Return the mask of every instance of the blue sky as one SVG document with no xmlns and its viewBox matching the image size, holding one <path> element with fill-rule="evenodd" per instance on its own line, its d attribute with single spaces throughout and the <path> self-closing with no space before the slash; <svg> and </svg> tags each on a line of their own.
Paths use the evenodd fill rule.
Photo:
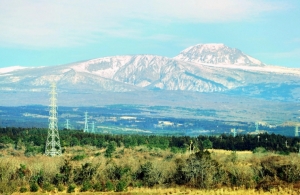
<svg viewBox="0 0 300 195">
<path fill-rule="evenodd" d="M 107 56 L 134 54 L 152 54 L 170 57 L 176 56 L 179 52 L 187 47 L 201 43 L 223 43 L 230 47 L 241 49 L 246 54 L 258 59 L 267 64 L 298 68 L 300 68 L 300 0 L 189 0 L 185 1 L 181 0 L 79 0 L 10 0 L 0 2 L 0 67 L 17 66 L 46 66 L 63 64 Z"/>
</svg>

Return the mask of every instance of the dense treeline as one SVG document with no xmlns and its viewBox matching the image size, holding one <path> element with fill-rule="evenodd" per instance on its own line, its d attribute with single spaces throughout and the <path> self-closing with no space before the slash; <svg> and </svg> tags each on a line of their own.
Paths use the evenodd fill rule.
<svg viewBox="0 0 300 195">
<path fill-rule="evenodd" d="M 252 151 L 258 147 L 262 147 L 269 151 L 276 151 L 281 153 L 298 152 L 300 145 L 300 138 L 296 137 L 287 137 L 282 135 L 268 134 L 267 133 L 256 135 L 242 134 L 235 137 L 231 135 L 223 134 L 219 136 L 203 136 L 199 135 L 198 137 L 180 136 L 161 136 L 151 135 L 147 136 L 141 135 L 122 135 L 100 134 L 94 134 L 84 133 L 78 130 L 62 130 L 60 133 L 61 143 L 62 147 L 79 146 L 88 145 L 95 146 L 99 148 L 105 148 L 112 142 L 118 147 L 123 146 L 127 147 L 125 148 L 145 145 L 149 147 L 164 149 L 170 148 L 175 151 L 184 151 L 191 148 L 200 150 L 213 148 L 216 149 L 221 149 L 237 151 L 251 150 Z M 25 146 L 28 152 L 35 149 L 42 151 L 46 141 L 47 133 L 47 129 L 31 128 L 20 128 L 8 127 L 6 128 L 0 128 L 0 144 L 9 144 L 7 143 L 15 144 L 15 148 L 19 148 Z"/>
<path fill-rule="evenodd" d="M 72 192 L 76 189 L 83 191 L 123 191 L 130 187 L 146 187 L 161 186 L 165 187 L 182 186 L 204 189 L 211 189 L 225 187 L 238 187 L 271 190 L 278 187 L 291 185 L 295 187 L 300 186 L 300 173 L 299 156 L 295 154 L 286 155 L 290 152 L 298 152 L 298 147 L 299 138 L 291 138 L 275 134 L 245 135 L 232 136 L 223 134 L 217 137 L 203 136 L 194 137 L 121 135 L 86 134 L 81 131 L 61 130 L 60 135 L 61 143 L 64 149 L 64 155 L 57 158 L 43 156 L 45 142 L 47 134 L 47 129 L 25 128 L 0 128 L 0 193 L 35 191 L 41 190 L 50 191 L 54 190 Z M 208 148 L 215 148 L 233 150 L 227 155 L 207 152 Z M 236 150 L 252 150 L 258 154 L 248 157 L 237 154 Z M 26 154 L 24 158 L 20 153 Z M 267 150 L 272 151 L 267 154 Z"/>
</svg>

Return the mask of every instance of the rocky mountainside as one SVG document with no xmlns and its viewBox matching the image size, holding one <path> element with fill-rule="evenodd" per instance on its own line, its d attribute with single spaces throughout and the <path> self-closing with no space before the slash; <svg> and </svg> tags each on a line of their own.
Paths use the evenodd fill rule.
<svg viewBox="0 0 300 195">
<path fill-rule="evenodd" d="M 0 93 L 12 93 L 40 92 L 45 93 L 49 91 L 50 82 L 56 82 L 59 90 L 64 93 L 77 94 L 112 92 L 136 92 L 134 93 L 149 91 L 183 91 L 206 92 L 219 92 L 239 95 L 243 95 L 281 100 L 298 99 L 300 92 L 300 69 L 293 69 L 281 67 L 268 66 L 236 49 L 230 48 L 222 44 L 204 44 L 190 47 L 182 51 L 180 54 L 173 58 L 151 55 L 117 56 L 107 57 L 69 64 L 50 67 L 26 68 L 15 67 L 0 69 Z"/>
</svg>

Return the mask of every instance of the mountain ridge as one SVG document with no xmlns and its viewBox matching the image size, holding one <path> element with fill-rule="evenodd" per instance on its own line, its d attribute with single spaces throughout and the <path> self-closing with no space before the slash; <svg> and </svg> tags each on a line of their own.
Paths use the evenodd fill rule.
<svg viewBox="0 0 300 195">
<path fill-rule="evenodd" d="M 99 58 L 68 64 L 49 67 L 25 68 L 13 68 L 0 72 L 0 91 L 7 91 L 22 92 L 29 91 L 44 92 L 48 91 L 51 82 L 56 82 L 59 90 L 70 93 L 103 92 L 107 91 L 114 92 L 142 92 L 146 90 L 186 91 L 203 92 L 209 93 L 220 92 L 241 94 L 245 93 L 245 88 L 254 92 L 249 94 L 254 97 L 264 98 L 285 99 L 297 99 L 300 89 L 300 69 L 293 69 L 281 67 L 269 66 L 245 54 L 237 49 L 229 47 L 223 44 L 199 44 L 185 49 L 173 58 L 155 55 L 122 55 Z M 282 89 L 283 84 L 288 88 L 285 93 L 278 95 L 278 89 Z M 266 91 L 270 91 L 269 96 L 261 96 Z"/>
</svg>

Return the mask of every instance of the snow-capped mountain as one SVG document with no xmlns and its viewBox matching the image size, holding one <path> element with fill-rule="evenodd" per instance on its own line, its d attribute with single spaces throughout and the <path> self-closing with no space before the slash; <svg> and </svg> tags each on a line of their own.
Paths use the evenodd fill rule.
<svg viewBox="0 0 300 195">
<path fill-rule="evenodd" d="M 300 93 L 300 69 L 293 69 L 281 67 L 268 66 L 236 49 L 230 48 L 222 44 L 203 44 L 193 46 L 183 50 L 180 54 L 173 58 L 151 55 L 116 56 L 94 59 L 86 61 L 50 67 L 26 68 L 13 68 L 5 70 L 0 69 L 0 92 L 49 92 L 49 87 L 51 82 L 56 82 L 59 90 L 65 93 L 76 93 L 123 92 L 142 92 L 152 90 L 210 92 L 218 92 L 240 94 L 276 99 L 297 98 Z"/>
<path fill-rule="evenodd" d="M 205 63 L 212 64 L 227 64 L 246 65 L 259 66 L 263 66 L 264 64 L 258 60 L 251 57 L 243 53 L 239 50 L 234 48 L 231 48 L 223 44 L 197 44 L 199 45 L 192 46 L 184 50 L 178 55 L 173 59 L 175 59 L 188 62 Z"/>
</svg>

